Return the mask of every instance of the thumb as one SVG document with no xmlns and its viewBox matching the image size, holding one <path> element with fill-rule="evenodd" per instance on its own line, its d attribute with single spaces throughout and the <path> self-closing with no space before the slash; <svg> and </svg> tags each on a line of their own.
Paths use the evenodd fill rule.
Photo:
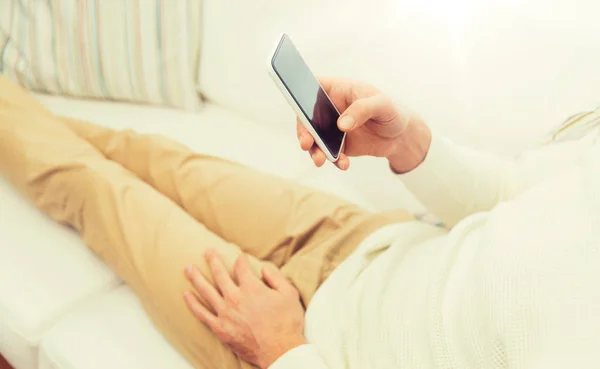
<svg viewBox="0 0 600 369">
<path fill-rule="evenodd" d="M 287 293 L 291 290 L 296 290 L 293 286 L 278 269 L 268 267 L 264 267 L 262 270 L 263 278 L 266 284 L 271 288 L 275 290 L 283 293 Z"/>
<path fill-rule="evenodd" d="M 345 132 L 355 130 L 371 119 L 376 120 L 388 116 L 393 116 L 395 113 L 395 108 L 388 98 L 382 94 L 378 94 L 373 96 L 356 100 L 345 110 L 338 120 L 338 125 L 339 129 Z"/>
</svg>

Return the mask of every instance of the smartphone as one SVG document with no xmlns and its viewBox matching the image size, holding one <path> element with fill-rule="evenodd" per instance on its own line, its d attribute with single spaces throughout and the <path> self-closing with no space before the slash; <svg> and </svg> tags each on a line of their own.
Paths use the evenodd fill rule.
<svg viewBox="0 0 600 369">
<path fill-rule="evenodd" d="M 345 133 L 338 129 L 337 120 L 341 115 L 319 82 L 312 73 L 287 34 L 283 34 L 280 38 L 269 62 L 269 72 L 273 80 L 284 96 L 304 126 L 313 137 L 317 146 L 324 152 L 328 160 L 332 162 L 337 161 L 343 149 L 345 138 Z"/>
</svg>

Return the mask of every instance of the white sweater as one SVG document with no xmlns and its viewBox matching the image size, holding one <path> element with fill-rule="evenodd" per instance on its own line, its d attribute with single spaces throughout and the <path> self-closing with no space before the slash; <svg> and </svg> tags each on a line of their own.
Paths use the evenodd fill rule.
<svg viewBox="0 0 600 369">
<path fill-rule="evenodd" d="M 460 147 L 435 134 L 427 159 L 416 169 L 400 178 L 421 201 L 453 228 L 447 232 L 416 222 L 385 227 L 368 238 L 350 258 L 340 266 L 317 292 L 306 313 L 306 334 L 309 344 L 291 350 L 272 365 L 270 369 L 337 369 L 348 368 L 465 369 L 474 368 L 571 369 L 600 368 L 600 148 L 593 137 L 581 141 L 549 146 L 510 161 Z"/>
</svg>

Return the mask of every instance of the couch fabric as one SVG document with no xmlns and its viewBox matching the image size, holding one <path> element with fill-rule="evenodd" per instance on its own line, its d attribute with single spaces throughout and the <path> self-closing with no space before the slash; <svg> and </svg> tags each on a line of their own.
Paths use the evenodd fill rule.
<svg viewBox="0 0 600 369">
<path fill-rule="evenodd" d="M 166 369 L 193 369 L 154 327 L 135 296 L 128 287 L 123 286 L 90 300 L 63 320 L 57 327 L 48 333 L 40 349 L 39 360 L 39 369 L 61 369 L 65 368 L 100 369 L 115 368 Z"/>
</svg>

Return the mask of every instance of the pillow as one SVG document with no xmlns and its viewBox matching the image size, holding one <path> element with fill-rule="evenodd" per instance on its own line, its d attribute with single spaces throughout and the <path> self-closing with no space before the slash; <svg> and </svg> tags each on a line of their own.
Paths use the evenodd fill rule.
<svg viewBox="0 0 600 369">
<path fill-rule="evenodd" d="M 193 110 L 199 109 L 200 103 L 195 87 L 195 79 L 200 41 L 201 0 L 120 0 L 116 1 L 86 0 L 2 0 L 0 4 L 0 73 L 28 88 L 40 92 L 90 98 L 128 101 L 162 105 Z"/>
</svg>

